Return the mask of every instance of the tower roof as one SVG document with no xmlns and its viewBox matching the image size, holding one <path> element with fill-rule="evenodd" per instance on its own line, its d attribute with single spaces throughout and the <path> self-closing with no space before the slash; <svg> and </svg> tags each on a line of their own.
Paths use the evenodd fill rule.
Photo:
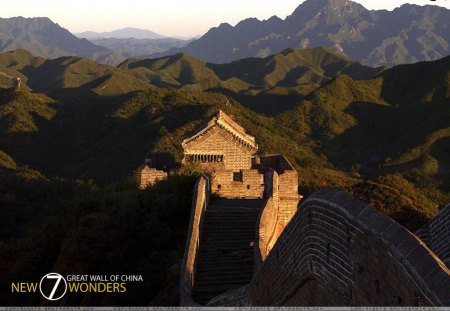
<svg viewBox="0 0 450 311">
<path fill-rule="evenodd" d="M 253 149 L 257 150 L 258 148 L 254 137 L 247 134 L 244 128 L 231 119 L 231 117 L 226 114 L 220 109 L 218 112 L 214 114 L 211 120 L 201 126 L 199 130 L 193 135 L 183 140 L 182 145 L 183 147 L 188 144 L 198 139 L 215 127 L 220 127 L 232 134 L 234 138 L 243 144 Z"/>
</svg>

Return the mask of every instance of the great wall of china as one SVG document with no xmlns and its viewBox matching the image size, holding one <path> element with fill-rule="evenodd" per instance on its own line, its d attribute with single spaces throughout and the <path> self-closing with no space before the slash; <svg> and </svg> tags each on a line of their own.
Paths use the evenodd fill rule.
<svg viewBox="0 0 450 311">
<path fill-rule="evenodd" d="M 283 155 L 255 156 L 257 148 L 255 139 L 220 110 L 209 122 L 202 125 L 194 135 L 183 141 L 184 155 L 183 163 L 195 162 L 210 172 L 198 180 L 194 189 L 189 229 L 180 277 L 180 301 L 182 306 L 208 305 L 213 306 L 450 306 L 450 233 L 450 205 L 443 208 L 437 216 L 415 234 L 371 207 L 343 193 L 332 190 L 320 190 L 303 201 L 298 193 L 298 174 Z M 141 185 L 142 189 L 167 176 L 147 164 L 142 171 Z"/>
</svg>

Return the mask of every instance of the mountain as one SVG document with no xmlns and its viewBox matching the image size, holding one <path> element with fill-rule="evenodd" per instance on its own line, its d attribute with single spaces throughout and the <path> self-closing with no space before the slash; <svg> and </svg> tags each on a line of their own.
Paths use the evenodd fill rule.
<svg viewBox="0 0 450 311">
<path fill-rule="evenodd" d="M 440 160 L 440 152 L 434 152 L 434 144 L 442 140 L 446 141 L 450 133 L 450 123 L 448 119 L 450 111 L 449 101 L 450 95 L 450 56 L 433 62 L 422 62 L 410 65 L 401 65 L 385 71 L 368 80 L 357 80 L 344 75 L 337 76 L 312 92 L 302 100 L 294 109 L 286 111 L 278 117 L 290 124 L 293 128 L 301 129 L 303 133 L 333 147 L 333 153 L 330 149 L 329 156 L 338 159 L 341 164 L 360 163 L 365 167 L 383 160 L 382 165 L 392 168 L 394 166 L 406 170 L 419 166 L 428 161 L 435 153 Z M 450 163 L 439 163 L 440 173 L 445 173 Z M 340 157 L 345 149 L 351 156 Z M 445 143 L 441 147 L 449 148 Z"/>
<path fill-rule="evenodd" d="M 183 40 L 170 38 L 152 39 L 118 38 L 92 38 L 94 39 L 89 39 L 92 43 L 98 46 L 103 46 L 109 50 L 113 50 L 118 52 L 123 55 L 127 58 L 136 57 L 146 58 L 146 54 L 147 55 L 164 52 L 174 47 L 180 48 L 185 46 L 192 40 Z"/>
<path fill-rule="evenodd" d="M 137 90 L 144 90 L 152 87 L 145 79 L 137 77 L 131 72 L 122 70 L 112 66 L 97 63 L 89 59 L 70 56 L 62 57 L 55 59 L 44 59 L 40 57 L 35 57 L 26 50 L 19 49 L 11 52 L 0 54 L 0 72 L 7 72 L 10 76 L 22 78 L 22 88 L 38 92 L 51 93 L 55 91 L 62 90 L 76 89 L 85 95 L 90 93 L 104 95 L 114 95 L 128 93 Z"/>
<path fill-rule="evenodd" d="M 166 37 L 150 30 L 144 29 L 134 28 L 128 27 L 126 28 L 119 29 L 109 32 L 98 32 L 88 31 L 80 33 L 75 34 L 77 37 L 91 40 L 92 39 L 107 38 L 124 39 L 128 39 L 132 38 L 137 39 L 161 39 Z"/>
<path fill-rule="evenodd" d="M 54 116 L 56 112 L 54 107 L 52 107 L 55 101 L 42 94 L 31 94 L 27 92 L 8 92 L 2 91 L 0 94 L 0 101 L 6 103 L 0 107 L 0 133 L 21 132 L 31 132 L 39 130 L 36 124 L 39 120 L 51 120 Z"/>
<path fill-rule="evenodd" d="M 311 50 L 287 50 L 282 54 L 271 56 L 265 59 L 246 59 L 229 64 L 219 65 L 209 64 L 185 54 L 180 54 L 164 58 L 143 60 L 137 59 L 129 59 L 116 68 L 111 66 L 99 64 L 87 59 L 72 57 L 64 57 L 52 60 L 35 57 L 26 50 L 18 50 L 0 54 L 0 71 L 12 77 L 20 77 L 22 81 L 22 87 L 33 91 L 50 93 L 57 90 L 71 88 L 80 88 L 87 92 L 91 92 L 101 95 L 115 95 L 127 93 L 136 90 L 142 90 L 153 87 L 164 87 L 179 88 L 185 90 L 208 90 L 216 88 L 226 90 L 233 93 L 243 93 L 256 94 L 262 92 L 291 92 L 295 91 L 306 93 L 318 87 L 322 82 L 327 81 L 340 72 L 346 73 L 355 78 L 369 78 L 383 69 L 366 67 L 337 55 L 327 49 L 319 48 Z M 0 82 L 7 87 L 11 87 L 14 83 L 13 79 L 0 76 Z"/>
<path fill-rule="evenodd" d="M 208 63 L 186 54 L 178 54 L 162 58 L 141 60 L 137 59 L 129 59 L 120 64 L 117 68 L 138 71 L 147 70 L 150 82 L 154 85 L 161 87 L 173 87 L 185 89 L 207 90 L 217 88 L 225 89 L 235 93 L 246 93 L 254 95 L 263 92 L 283 92 L 288 93 L 294 91 L 305 94 L 314 89 L 338 74 L 344 73 L 356 78 L 367 79 L 382 71 L 384 68 L 373 68 L 362 65 L 347 58 L 337 54 L 326 48 L 320 48 L 302 50 L 294 49 L 288 49 L 278 54 L 259 59 L 255 58 L 244 59 L 227 64 L 219 65 Z"/>
<path fill-rule="evenodd" d="M 290 49 L 263 59 L 245 59 L 228 64 L 214 65 L 185 54 L 181 54 L 155 59 L 128 59 L 116 67 L 97 63 L 89 59 L 70 56 L 51 59 L 36 57 L 27 51 L 22 49 L 0 54 L 0 71 L 12 77 L 21 77 L 23 88 L 37 92 L 50 93 L 71 89 L 93 94 L 113 96 L 156 87 L 167 87 L 190 91 L 224 90 L 234 97 L 238 94 L 252 96 L 261 93 L 286 94 L 291 93 L 306 94 L 340 73 L 344 73 L 356 79 L 368 79 L 385 69 L 368 67 L 336 54 L 325 48 L 316 48 L 303 50 Z M 0 84 L 11 87 L 15 80 L 0 75 Z M 271 102 L 283 109 L 279 101 Z"/>
<path fill-rule="evenodd" d="M 68 55 L 83 57 L 88 57 L 100 61 L 112 64 L 116 64 L 123 60 L 123 56 L 120 55 L 103 47 L 95 45 L 87 40 L 78 38 L 73 35 L 67 30 L 47 18 L 32 18 L 15 17 L 6 19 L 0 18 L 0 51 L 10 51 L 18 49 L 26 49 L 35 55 L 46 58 L 55 58 Z"/>
<path fill-rule="evenodd" d="M 424 6 L 405 4 L 391 11 L 369 11 L 359 4 L 348 0 L 306 0 L 289 16 L 283 20 L 275 16 L 263 21 L 253 18 L 246 19 L 234 26 L 224 23 L 210 30 L 200 38 L 192 42 L 184 48 L 173 48 L 161 54 L 153 55 L 156 57 L 184 52 L 212 63 L 226 63 L 237 59 L 251 57 L 265 57 L 291 47 L 296 48 L 306 48 L 320 46 L 326 46 L 353 59 L 373 66 L 411 63 L 423 60 L 435 60 L 449 55 L 450 35 L 450 10 L 442 7 L 428 5 Z"/>
</svg>

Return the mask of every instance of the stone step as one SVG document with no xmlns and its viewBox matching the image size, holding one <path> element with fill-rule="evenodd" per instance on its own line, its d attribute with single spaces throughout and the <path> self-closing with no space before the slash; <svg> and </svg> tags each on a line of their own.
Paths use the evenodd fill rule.
<svg viewBox="0 0 450 311">
<path fill-rule="evenodd" d="M 202 267 L 196 270 L 200 272 L 204 270 L 206 271 L 216 267 L 218 272 L 228 269 L 229 270 L 241 270 L 239 269 L 235 269 L 233 266 L 239 265 L 242 266 L 242 269 L 249 269 L 254 266 L 253 265 L 253 261 L 249 259 L 247 260 L 244 258 L 231 258 L 227 258 L 227 260 L 221 260 L 223 261 L 217 260 L 199 261 L 198 264 L 203 264 L 203 267 Z M 245 264 L 244 261 L 248 261 Z"/>
<path fill-rule="evenodd" d="M 253 217 L 241 217 L 238 215 L 226 216 L 218 214 L 219 215 L 214 215 L 214 217 L 205 218 L 204 223 L 211 223 L 220 222 L 227 223 L 229 222 L 237 224 L 240 223 L 251 223 L 254 221 Z"/>
<path fill-rule="evenodd" d="M 201 273 L 197 273 L 196 277 L 198 277 L 197 283 L 198 282 L 205 280 L 218 279 L 224 278 L 222 279 L 242 279 L 247 280 L 252 278 L 252 273 L 251 269 L 247 269 L 240 271 L 222 270 L 220 274 L 216 274 L 211 270 L 205 271 Z M 236 277 L 235 273 L 239 273 L 238 277 L 237 275 Z"/>
<path fill-rule="evenodd" d="M 210 219 L 206 220 L 206 218 L 203 222 L 203 225 L 214 225 L 219 226 L 217 225 L 226 226 L 237 227 L 242 226 L 246 226 L 242 228 L 244 228 L 248 229 L 249 227 L 252 228 L 256 227 L 256 225 L 255 220 L 243 220 L 245 219 L 238 220 L 231 218 L 229 219 L 225 218 L 219 218 L 215 219 Z"/>
<path fill-rule="evenodd" d="M 203 227 L 213 227 L 215 231 L 205 232 L 204 231 L 203 235 L 214 233 L 255 233 L 256 229 L 257 228 L 253 226 L 253 222 L 248 224 L 242 223 L 235 223 L 237 224 L 219 222 L 213 223 L 209 222 L 211 223 L 203 223 Z"/>
<path fill-rule="evenodd" d="M 229 232 L 224 233 L 221 235 L 218 233 L 209 232 L 209 233 L 202 236 L 201 239 L 205 241 L 210 240 L 217 240 L 228 241 L 233 244 L 238 243 L 243 243 L 250 242 L 255 240 L 255 235 L 257 234 L 252 234 L 251 232 L 244 234 L 232 234 Z"/>
<path fill-rule="evenodd" d="M 215 267 L 218 269 L 214 269 L 214 266 L 206 266 L 202 269 L 196 272 L 196 276 L 203 276 L 201 277 L 210 276 L 224 276 L 222 275 L 229 276 L 236 276 L 232 273 L 239 272 L 244 276 L 248 277 L 252 277 L 253 273 L 253 264 L 247 266 L 240 269 L 234 269 L 234 267 Z"/>
<path fill-rule="evenodd" d="M 215 212 L 234 213 L 258 213 L 262 210 L 257 208 L 243 207 L 230 207 L 215 205 L 208 205 L 206 209 L 207 212 Z"/>
<path fill-rule="evenodd" d="M 231 217 L 235 216 L 248 217 L 257 217 L 259 213 L 251 212 L 234 212 L 216 211 L 206 211 L 205 215 L 209 215 L 212 217 Z"/>
<path fill-rule="evenodd" d="M 199 259 L 198 264 L 202 264 L 208 266 L 208 264 L 213 264 L 217 266 L 223 266 L 221 267 L 228 266 L 234 264 L 243 264 L 248 261 L 248 262 L 253 263 L 253 257 L 247 256 L 226 257 L 218 258 L 218 256 L 203 256 L 203 259 Z"/>
<path fill-rule="evenodd" d="M 225 292 L 222 290 L 217 290 L 215 291 L 210 291 L 214 294 L 212 294 L 209 292 L 200 291 L 192 293 L 193 300 L 197 303 L 202 306 L 206 306 L 212 298 L 213 298 Z"/>
<path fill-rule="evenodd" d="M 254 247 L 250 246 L 250 243 L 245 241 L 240 242 L 239 244 L 235 243 L 226 243 L 226 240 L 222 243 L 214 243 L 214 241 L 211 242 L 213 243 L 201 243 L 199 253 L 201 254 L 208 253 L 210 249 L 211 250 L 215 252 L 222 251 L 224 251 L 220 254 L 224 254 L 232 252 L 253 252 Z"/>
<path fill-rule="evenodd" d="M 246 232 L 247 231 L 255 231 L 256 225 L 255 221 L 247 222 L 236 222 L 224 220 L 220 219 L 222 220 L 203 222 L 203 227 L 208 226 L 210 226 L 214 228 L 214 230 L 224 231 L 228 230 L 233 229 Z"/>
<path fill-rule="evenodd" d="M 204 240 L 203 243 L 200 243 L 200 247 L 205 248 L 213 247 L 215 248 L 219 247 L 229 249 L 236 247 L 239 248 L 252 248 L 251 243 L 255 244 L 254 239 L 253 237 L 247 237 L 243 239 L 240 241 L 233 240 L 233 238 L 225 237 L 226 238 L 216 237 L 208 237 L 210 238 Z"/>
<path fill-rule="evenodd" d="M 214 274 L 214 270 L 210 269 L 203 271 L 199 271 L 196 275 L 196 277 L 198 277 L 197 281 L 200 281 L 199 282 L 204 279 L 208 279 L 208 280 L 217 278 L 238 279 L 242 278 L 247 279 L 252 278 L 252 275 L 253 265 L 249 265 L 251 266 L 244 268 L 246 269 L 238 270 L 225 270 L 221 269 L 219 274 Z"/>
<path fill-rule="evenodd" d="M 219 294 L 220 294 L 228 290 L 233 288 L 237 288 L 245 285 L 249 283 L 249 280 L 248 282 L 233 283 L 219 284 L 213 285 L 215 284 L 203 284 L 197 285 L 194 283 L 195 288 L 195 292 L 201 292 L 220 291 Z M 211 298 L 215 297 L 216 296 L 212 296 Z"/>
<path fill-rule="evenodd" d="M 247 277 L 248 278 L 238 278 L 236 277 L 234 278 L 218 277 L 212 278 L 203 278 L 202 279 L 197 281 L 194 285 L 195 285 L 197 289 L 202 287 L 203 286 L 216 286 L 214 285 L 219 284 L 222 286 L 226 286 L 231 288 L 236 287 L 247 284 L 252 279 Z"/>
<path fill-rule="evenodd" d="M 252 247 L 247 244 L 242 244 L 238 245 L 234 244 L 212 244 L 208 246 L 203 245 L 203 246 L 204 247 L 200 246 L 199 254 L 208 255 L 208 254 L 213 255 L 211 254 L 218 255 L 224 255 L 231 254 L 235 253 L 244 254 L 248 253 L 249 254 L 254 252 L 254 247 Z"/>
<path fill-rule="evenodd" d="M 211 269 L 199 271 L 197 272 L 196 276 L 201 277 L 201 280 L 199 279 L 196 281 L 209 280 L 218 278 L 231 279 L 247 279 L 252 278 L 253 274 L 252 271 L 253 265 L 249 265 L 249 266 L 244 268 L 238 269 L 233 269 L 227 270 L 221 269 L 220 271 L 216 271 L 216 273 Z M 237 275 L 234 273 L 238 273 Z"/>
<path fill-rule="evenodd" d="M 225 291 L 221 289 L 217 290 L 206 290 L 208 291 L 200 290 L 195 290 L 192 292 L 192 296 L 195 302 L 196 302 L 202 305 L 206 305 L 211 299 L 223 293 Z"/>
<path fill-rule="evenodd" d="M 204 227 L 206 225 L 212 225 L 230 227 L 238 227 L 239 229 L 239 226 L 243 225 L 247 226 L 243 228 L 249 229 L 247 228 L 249 227 L 254 228 L 256 227 L 255 220 L 247 220 L 249 221 L 244 220 L 226 219 L 219 218 L 217 219 L 209 219 L 204 221 L 203 223 Z"/>
<path fill-rule="evenodd" d="M 232 252 L 253 252 L 254 247 L 250 246 L 250 244 L 248 243 L 235 244 L 229 243 L 221 243 L 223 244 L 216 243 L 206 244 L 206 243 L 201 246 L 203 246 L 199 253 L 203 254 L 203 250 L 206 253 L 210 253 L 210 251 L 218 252 L 222 251 L 221 254 L 224 254 Z"/>
<path fill-rule="evenodd" d="M 192 295 L 195 302 L 205 305 L 212 298 L 228 290 L 242 286 L 249 283 L 253 277 L 254 261 L 254 244 L 256 233 L 256 225 L 261 209 L 263 200 L 231 200 L 219 199 L 210 203 L 206 210 L 203 221 L 203 226 L 200 238 L 197 267 Z"/>
<path fill-rule="evenodd" d="M 243 229 L 230 227 L 228 228 L 218 228 L 212 225 L 213 229 L 212 227 L 208 232 L 203 232 L 203 234 L 201 234 L 201 238 L 211 236 L 216 236 L 220 235 L 229 236 L 237 236 L 237 237 L 241 236 L 245 237 L 250 235 L 251 236 L 256 235 L 256 230 L 253 230 L 253 228 Z"/>
<path fill-rule="evenodd" d="M 203 263 L 203 265 L 197 269 L 197 272 L 207 271 L 214 270 L 219 274 L 224 271 L 251 270 L 254 264 L 252 258 L 234 258 L 234 262 L 232 258 L 225 258 L 228 260 L 218 261 L 199 261 L 199 263 Z"/>
<path fill-rule="evenodd" d="M 209 232 L 203 235 L 202 235 L 201 239 L 205 239 L 206 240 L 210 238 L 214 238 L 215 239 L 220 238 L 224 240 L 229 239 L 233 239 L 233 242 L 235 239 L 244 240 L 254 240 L 254 236 L 257 234 L 253 231 L 245 232 L 240 232 L 234 233 L 227 230 L 228 231 L 222 232 Z"/>
<path fill-rule="evenodd" d="M 213 225 L 209 227 L 213 227 L 207 232 L 203 232 L 202 237 L 206 237 L 210 235 L 221 235 L 219 234 L 228 235 L 244 235 L 242 236 L 251 235 L 255 235 L 257 231 L 253 228 L 231 227 L 233 226 L 225 227 L 220 227 Z M 203 226 L 206 227 L 208 226 Z"/>
<path fill-rule="evenodd" d="M 256 229 L 247 225 L 241 225 L 234 226 L 229 224 L 227 225 L 223 224 L 219 224 L 205 225 L 204 223 L 203 227 L 212 227 L 212 230 L 206 231 L 208 232 L 203 232 L 202 237 L 205 237 L 211 235 L 217 235 L 221 234 L 226 235 L 255 235 L 256 233 Z"/>
<path fill-rule="evenodd" d="M 231 245 L 242 245 L 242 246 L 251 244 L 251 242 L 254 242 L 254 236 L 247 235 L 249 236 L 238 237 L 240 236 L 227 236 L 223 237 L 217 236 L 209 236 L 206 238 L 202 239 L 203 243 L 200 242 L 200 247 L 201 245 L 208 246 L 214 246 L 218 245 L 222 246 Z"/>
<path fill-rule="evenodd" d="M 258 213 L 262 210 L 257 208 L 243 207 L 230 207 L 215 205 L 208 205 L 206 211 L 208 212 L 212 211 L 213 212 L 223 212 L 242 213 Z"/>
<path fill-rule="evenodd" d="M 249 231 L 255 232 L 256 228 L 256 226 L 253 221 L 248 223 L 242 222 L 235 222 L 237 223 L 222 221 L 224 220 L 219 220 L 221 221 L 215 221 L 205 222 L 203 223 L 203 227 L 208 226 L 210 226 L 214 228 L 214 230 L 223 231 L 236 230 L 240 232 L 251 232 Z"/>
<path fill-rule="evenodd" d="M 197 254 L 204 256 L 224 256 L 239 255 L 243 256 L 246 255 L 250 256 L 254 253 L 254 249 L 252 248 L 246 248 L 236 249 L 226 248 L 214 247 L 216 248 L 201 249 L 201 251 Z"/>
</svg>

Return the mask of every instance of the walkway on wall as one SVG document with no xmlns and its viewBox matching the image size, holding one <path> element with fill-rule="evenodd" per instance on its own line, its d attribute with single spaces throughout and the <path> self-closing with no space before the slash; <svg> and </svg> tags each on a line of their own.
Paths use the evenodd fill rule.
<svg viewBox="0 0 450 311">
<path fill-rule="evenodd" d="M 212 298 L 228 290 L 248 284 L 253 276 L 255 229 L 258 217 L 265 200 L 221 199 L 217 199 L 210 202 L 205 212 L 198 256 L 197 270 L 192 295 L 194 300 L 198 303 L 204 305 Z"/>
</svg>

